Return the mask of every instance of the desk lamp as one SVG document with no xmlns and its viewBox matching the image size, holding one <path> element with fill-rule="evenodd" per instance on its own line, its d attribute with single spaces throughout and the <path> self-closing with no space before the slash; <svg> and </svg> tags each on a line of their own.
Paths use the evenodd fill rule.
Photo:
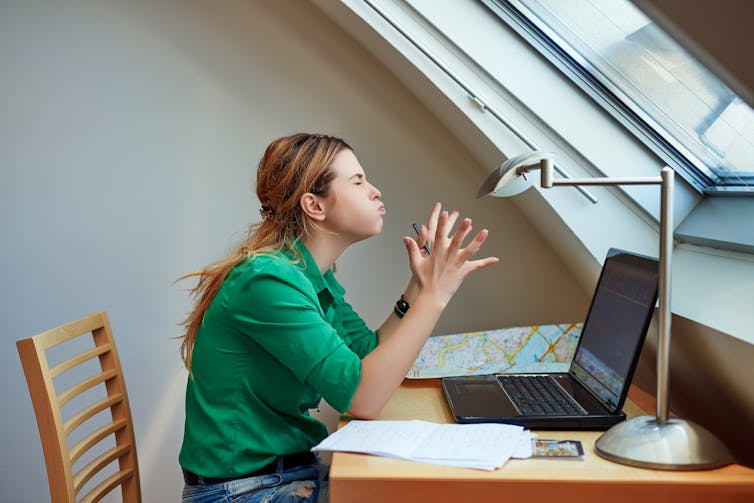
<svg viewBox="0 0 754 503">
<path fill-rule="evenodd" d="M 601 457 L 623 464 L 642 467 L 672 470 L 688 470 L 711 469 L 732 463 L 733 459 L 728 450 L 714 435 L 700 425 L 674 417 L 668 418 L 668 372 L 670 341 L 671 313 L 670 303 L 671 297 L 670 281 L 672 248 L 674 171 L 668 167 L 663 168 L 660 177 L 609 178 L 566 178 L 554 179 L 553 153 L 535 151 L 508 159 L 489 175 L 480 188 L 477 197 L 485 196 L 506 197 L 521 193 L 532 185 L 534 177 L 526 175 L 531 171 L 539 169 L 541 173 L 541 187 L 595 185 L 661 185 L 660 247 L 659 252 L 659 331 L 657 365 L 657 389 L 656 416 L 640 416 L 617 424 L 605 432 L 595 443 L 595 450 Z"/>
</svg>

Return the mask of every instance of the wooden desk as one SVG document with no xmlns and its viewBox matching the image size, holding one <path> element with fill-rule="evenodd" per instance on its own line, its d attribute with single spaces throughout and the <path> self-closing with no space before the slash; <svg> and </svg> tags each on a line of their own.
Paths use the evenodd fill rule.
<svg viewBox="0 0 754 503">
<path fill-rule="evenodd" d="M 330 499 L 332 503 L 357 502 L 431 502 L 479 502 L 500 501 L 523 502 L 627 502 L 636 503 L 677 501 L 681 503 L 704 502 L 754 502 L 754 470 L 738 465 L 733 465 L 710 471 L 665 471 L 630 467 L 605 460 L 593 452 L 593 444 L 602 432 L 542 431 L 540 438 L 577 439 L 582 442 L 585 452 L 584 460 L 540 459 L 510 460 L 500 469 L 490 472 L 441 466 L 353 453 L 334 453 L 330 473 Z M 406 380 L 384 408 L 378 419 L 419 419 L 436 422 L 453 422 L 440 386 L 439 379 L 426 380 Z M 646 414 L 630 399 L 624 408 L 629 417 Z"/>
</svg>

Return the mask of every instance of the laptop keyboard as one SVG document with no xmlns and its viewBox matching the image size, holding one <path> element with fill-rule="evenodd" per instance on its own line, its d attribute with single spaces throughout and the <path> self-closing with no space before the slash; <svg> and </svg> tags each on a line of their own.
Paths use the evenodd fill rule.
<svg viewBox="0 0 754 503">
<path fill-rule="evenodd" d="M 497 377 L 505 391 L 521 414 L 564 415 L 583 415 L 587 412 L 549 376 L 517 376 L 508 375 Z"/>
</svg>

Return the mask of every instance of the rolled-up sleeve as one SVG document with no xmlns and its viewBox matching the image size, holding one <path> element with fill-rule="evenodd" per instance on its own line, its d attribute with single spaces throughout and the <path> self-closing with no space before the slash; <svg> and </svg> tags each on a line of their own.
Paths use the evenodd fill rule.
<svg viewBox="0 0 754 503">
<path fill-rule="evenodd" d="M 350 349 L 335 329 L 324 317 L 315 292 L 303 274 L 291 273 L 292 268 L 286 267 L 278 272 L 274 266 L 255 274 L 246 275 L 235 284 L 239 294 L 228 296 L 228 311 L 233 323 L 294 375 L 299 382 L 309 384 L 329 403 L 338 410 L 344 411 L 350 408 L 350 401 L 360 381 L 361 371 L 359 355 Z"/>
<path fill-rule="evenodd" d="M 342 322 L 343 327 L 350 339 L 349 347 L 362 359 L 371 352 L 378 344 L 378 337 L 376 332 L 369 329 L 364 321 L 353 309 L 347 302 L 344 301 L 337 306 Z"/>
<path fill-rule="evenodd" d="M 334 408 L 339 412 L 345 412 L 351 408 L 351 401 L 360 383 L 361 373 L 361 359 L 346 346 L 342 345 L 325 358 L 313 368 L 306 381 L 314 388 L 319 391 L 323 398 Z"/>
</svg>

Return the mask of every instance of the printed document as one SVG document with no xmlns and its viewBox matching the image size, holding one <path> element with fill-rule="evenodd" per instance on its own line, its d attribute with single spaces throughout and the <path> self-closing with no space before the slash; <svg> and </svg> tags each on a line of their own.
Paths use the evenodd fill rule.
<svg viewBox="0 0 754 503">
<path fill-rule="evenodd" d="M 430 463 L 487 470 L 491 471 L 502 466 L 512 457 L 526 458 L 531 456 L 531 432 L 515 425 L 487 423 L 481 424 L 439 424 L 416 420 L 408 421 L 367 421 L 353 420 L 314 447 L 311 451 L 343 451 L 363 453 Z"/>
</svg>

